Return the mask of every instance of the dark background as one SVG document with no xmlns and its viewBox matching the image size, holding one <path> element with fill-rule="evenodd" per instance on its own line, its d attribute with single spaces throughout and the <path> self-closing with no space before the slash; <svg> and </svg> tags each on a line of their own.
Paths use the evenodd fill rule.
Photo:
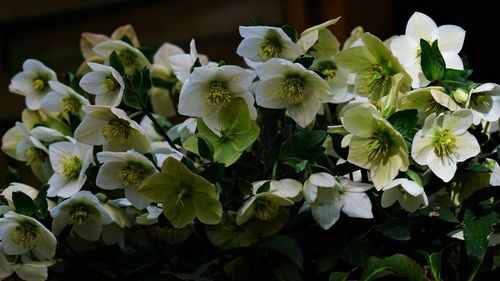
<svg viewBox="0 0 500 281">
<path fill-rule="evenodd" d="M 332 29 L 342 43 L 353 28 L 359 25 L 384 40 L 392 35 L 404 35 L 407 19 L 416 11 L 423 12 L 435 20 L 437 25 L 450 24 L 459 25 L 467 31 L 465 44 L 462 53 L 467 55 L 470 65 L 474 69 L 473 80 L 479 82 L 499 82 L 500 53 L 498 13 L 493 7 L 493 1 L 367 0 L 165 0 L 93 0 L 79 1 L 57 0 L 10 0 L 0 3 L 0 135 L 13 126 L 16 120 L 20 120 L 21 112 L 25 107 L 23 97 L 8 92 L 8 85 L 11 77 L 21 70 L 23 61 L 28 58 L 39 59 L 58 73 L 59 78 L 63 72 L 75 71 L 82 61 L 79 46 L 80 34 L 85 31 L 110 35 L 116 27 L 129 23 L 133 25 L 143 46 L 157 47 L 165 41 L 177 44 L 188 51 L 189 40 L 195 37 L 199 53 L 207 54 L 214 61 L 224 60 L 228 63 L 241 65 L 243 61 L 234 53 L 241 39 L 238 34 L 238 26 L 251 24 L 250 17 L 259 17 L 264 24 L 277 26 L 288 24 L 294 25 L 299 32 L 308 27 L 338 16 L 343 18 Z M 7 164 L 20 168 L 25 165 L 12 160 L 0 153 L 0 182 L 3 188 L 3 175 Z"/>
</svg>

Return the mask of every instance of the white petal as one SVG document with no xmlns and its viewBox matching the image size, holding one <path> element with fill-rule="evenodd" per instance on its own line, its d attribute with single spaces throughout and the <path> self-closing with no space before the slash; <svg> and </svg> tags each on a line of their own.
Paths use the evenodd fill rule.
<svg viewBox="0 0 500 281">
<path fill-rule="evenodd" d="M 289 107 L 290 103 L 280 97 L 281 88 L 281 84 L 284 78 L 280 77 L 273 77 L 259 82 L 257 86 L 255 94 L 256 102 L 258 105 L 267 108 L 277 109 Z"/>
<path fill-rule="evenodd" d="M 446 68 L 456 69 L 461 70 L 465 69 L 464 68 L 462 60 L 458 54 L 449 52 L 443 52 L 442 54 L 444 61 L 445 59 Z"/>
<path fill-rule="evenodd" d="M 147 200 L 135 190 L 132 188 L 125 188 L 125 195 L 126 197 L 137 209 L 142 210 L 148 206 L 151 202 Z"/>
<path fill-rule="evenodd" d="M 447 129 L 452 133 L 456 135 L 463 134 L 469 128 L 472 123 L 472 114 L 470 110 L 466 109 L 462 109 L 456 111 L 449 115 L 444 115 L 443 121 L 442 128 Z"/>
<path fill-rule="evenodd" d="M 292 199 L 299 195 L 302 190 L 303 186 L 299 181 L 291 179 L 284 179 L 280 180 L 272 180 L 270 184 L 270 190 L 274 190 L 273 194 L 280 196 L 280 197 Z"/>
<path fill-rule="evenodd" d="M 180 94 L 179 101 L 178 110 L 180 114 L 188 116 L 196 117 L 200 117 L 205 116 L 211 112 L 212 108 L 206 103 L 206 99 L 203 95 L 206 90 L 208 86 L 208 81 L 190 81 L 183 86 Z"/>
<path fill-rule="evenodd" d="M 309 97 L 307 100 L 300 104 L 296 105 L 290 105 L 286 111 L 286 115 L 292 118 L 300 127 L 304 128 L 313 122 L 317 114 L 321 107 L 321 101 L 314 97 Z"/>
<path fill-rule="evenodd" d="M 262 38 L 258 37 L 248 37 L 242 40 L 242 41 L 238 46 L 236 53 L 240 56 L 246 58 L 247 58 L 252 61 L 259 62 L 263 60 L 257 55 L 257 49 L 260 44 L 261 44 L 262 40 Z"/>
<path fill-rule="evenodd" d="M 340 186 L 346 191 L 350 192 L 350 193 L 354 192 L 361 193 L 359 192 L 364 192 L 373 188 L 373 185 L 371 184 L 364 183 L 352 181 L 344 177 L 340 177 Z"/>
<path fill-rule="evenodd" d="M 244 202 L 242 206 L 238 211 L 237 213 L 236 220 L 237 225 L 241 225 L 248 221 L 249 219 L 253 217 L 254 213 L 254 209 L 255 207 L 253 203 L 255 201 L 256 197 L 255 195 Z"/>
<path fill-rule="evenodd" d="M 381 198 L 381 204 L 383 208 L 386 208 L 394 204 L 400 197 L 401 199 L 401 193 L 397 188 L 393 188 L 391 189 L 385 190 Z"/>
<path fill-rule="evenodd" d="M 424 14 L 417 12 L 415 12 L 410 18 L 407 24 L 406 29 L 406 35 L 411 37 L 418 42 L 421 38 L 430 42 L 437 38 L 438 34 L 437 30 L 437 26 L 431 18 Z"/>
<path fill-rule="evenodd" d="M 448 158 L 442 159 L 436 156 L 428 165 L 434 174 L 440 178 L 445 182 L 449 182 L 453 177 L 455 173 L 457 168 L 455 159 L 451 158 Z"/>
<path fill-rule="evenodd" d="M 372 209 L 372 205 L 370 200 L 368 196 L 364 193 L 359 193 L 347 192 L 343 195 L 344 197 L 344 205 L 341 210 L 347 215 L 351 217 L 360 218 L 364 218 L 368 219 L 373 218 Z"/>
<path fill-rule="evenodd" d="M 418 63 L 417 50 L 419 46 L 415 40 L 408 36 L 402 35 L 404 36 L 398 36 L 391 41 L 390 48 L 393 53 L 398 59 L 403 66 L 408 67 Z"/>
<path fill-rule="evenodd" d="M 324 229 L 328 229 L 335 224 L 338 220 L 340 216 L 340 208 L 334 203 L 332 204 L 312 204 L 311 209 L 312 215 L 316 222 Z"/>
<path fill-rule="evenodd" d="M 432 144 L 432 138 L 423 136 L 423 128 L 415 134 L 412 145 L 411 157 L 419 164 L 422 165 L 426 165 L 431 162 L 435 154 L 434 151 L 434 147 Z"/>
<path fill-rule="evenodd" d="M 115 161 L 109 162 L 103 164 L 100 168 L 98 174 L 96 178 L 96 185 L 101 188 L 107 190 L 121 189 L 125 187 L 117 177 L 119 171 L 126 166 L 126 162 L 120 162 Z"/>
<path fill-rule="evenodd" d="M 462 162 L 468 159 L 477 155 L 481 152 L 480 147 L 477 140 L 476 139 L 471 133 L 467 132 L 464 133 L 464 134 L 456 137 L 457 155 L 457 160 L 458 162 Z"/>
<path fill-rule="evenodd" d="M 406 192 L 411 195 L 415 197 L 424 193 L 424 191 L 423 187 L 417 184 L 416 182 L 405 179 L 401 182 L 401 185 Z"/>
<path fill-rule="evenodd" d="M 337 182 L 333 176 L 327 173 L 321 172 L 320 173 L 316 173 L 311 175 L 308 179 L 307 181 L 312 184 L 316 186 L 321 187 L 333 188 L 337 183 Z"/>
<path fill-rule="evenodd" d="M 81 237 L 86 240 L 91 241 L 97 241 L 99 238 L 101 234 L 102 230 L 102 226 L 101 222 L 95 219 L 94 219 L 84 224 L 77 224 L 73 226 L 73 231 L 79 235 Z"/>
<path fill-rule="evenodd" d="M 439 48 L 441 52 L 452 52 L 458 54 L 461 50 L 464 42 L 465 36 L 465 30 L 458 26 L 454 25 L 443 25 L 438 28 L 438 40 Z"/>
<path fill-rule="evenodd" d="M 84 176 L 77 179 L 66 182 L 66 183 L 62 189 L 57 193 L 57 196 L 65 198 L 69 198 L 70 197 L 79 191 L 85 183 L 87 176 L 83 175 Z"/>
<path fill-rule="evenodd" d="M 303 189 L 303 194 L 306 201 L 310 203 L 314 203 L 316 201 L 318 192 L 318 188 L 317 186 L 312 184 L 308 181 L 307 180 L 304 184 Z"/>
</svg>

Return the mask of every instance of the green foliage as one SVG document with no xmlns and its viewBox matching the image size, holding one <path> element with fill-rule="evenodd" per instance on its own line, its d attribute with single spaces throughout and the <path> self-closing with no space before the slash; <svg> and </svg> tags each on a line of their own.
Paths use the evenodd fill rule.
<svg viewBox="0 0 500 281">
<path fill-rule="evenodd" d="M 433 41 L 432 45 L 427 41 L 421 38 L 420 42 L 421 56 L 421 60 L 422 70 L 426 78 L 430 81 L 437 81 L 442 80 L 445 74 L 446 65 L 439 49 L 437 40 Z"/>
<path fill-rule="evenodd" d="M 415 281 L 425 280 L 423 268 L 417 263 L 413 260 L 407 256 L 400 254 L 396 254 L 382 259 L 374 257 L 370 258 L 361 276 L 360 281 L 367 281 L 374 280 L 387 277 L 388 276 L 397 276 L 406 277 L 408 280 Z"/>
</svg>

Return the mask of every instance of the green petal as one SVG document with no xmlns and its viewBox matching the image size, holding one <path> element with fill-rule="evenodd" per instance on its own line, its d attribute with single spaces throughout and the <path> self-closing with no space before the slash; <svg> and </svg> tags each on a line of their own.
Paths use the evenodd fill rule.
<svg viewBox="0 0 500 281">
<path fill-rule="evenodd" d="M 213 225 L 219 223 L 222 217 L 222 206 L 219 200 L 210 197 L 204 193 L 194 192 L 192 196 L 191 200 L 193 200 L 196 211 L 196 216 L 202 223 L 207 224 Z"/>
<path fill-rule="evenodd" d="M 162 202 L 165 198 L 172 197 L 176 197 L 176 191 L 170 187 L 170 180 L 168 176 L 163 173 L 157 173 L 147 178 L 141 185 L 137 191 L 145 198 L 153 202 Z"/>
<path fill-rule="evenodd" d="M 354 47 L 342 51 L 338 53 L 335 57 L 336 61 L 349 71 L 357 73 L 370 68 L 372 64 L 376 63 L 375 58 L 369 52 L 366 47 Z"/>
<path fill-rule="evenodd" d="M 240 98 L 234 98 L 219 114 L 219 121 L 222 125 L 223 131 L 227 133 L 245 133 L 251 129 L 251 123 L 250 116 L 247 105 L 244 99 Z"/>
<path fill-rule="evenodd" d="M 163 203 L 164 213 L 167 218 L 170 222 L 176 228 L 182 228 L 193 222 L 196 214 L 194 201 L 189 198 L 182 200 L 178 200 L 177 196 L 170 196 L 172 197 L 167 197 Z"/>
<path fill-rule="evenodd" d="M 260 129 L 254 120 L 251 124 L 251 129 L 248 131 L 244 133 L 240 134 L 234 134 L 230 136 L 230 141 L 234 149 L 238 151 L 242 151 L 249 147 L 258 137 L 260 132 Z"/>
</svg>

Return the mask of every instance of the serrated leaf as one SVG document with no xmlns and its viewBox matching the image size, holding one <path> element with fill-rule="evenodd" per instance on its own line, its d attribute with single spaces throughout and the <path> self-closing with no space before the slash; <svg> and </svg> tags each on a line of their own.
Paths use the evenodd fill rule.
<svg viewBox="0 0 500 281">
<path fill-rule="evenodd" d="M 17 191 L 12 193 L 12 198 L 16 213 L 28 216 L 30 216 L 36 211 L 36 207 L 33 201 L 29 196 L 24 193 L 20 191 Z"/>
<path fill-rule="evenodd" d="M 446 68 L 445 63 L 438 46 L 438 41 L 436 40 L 430 44 L 426 40 L 422 39 L 420 40 L 421 56 L 421 64 L 424 75 L 429 81 L 438 81 L 444 78 Z"/>
</svg>

